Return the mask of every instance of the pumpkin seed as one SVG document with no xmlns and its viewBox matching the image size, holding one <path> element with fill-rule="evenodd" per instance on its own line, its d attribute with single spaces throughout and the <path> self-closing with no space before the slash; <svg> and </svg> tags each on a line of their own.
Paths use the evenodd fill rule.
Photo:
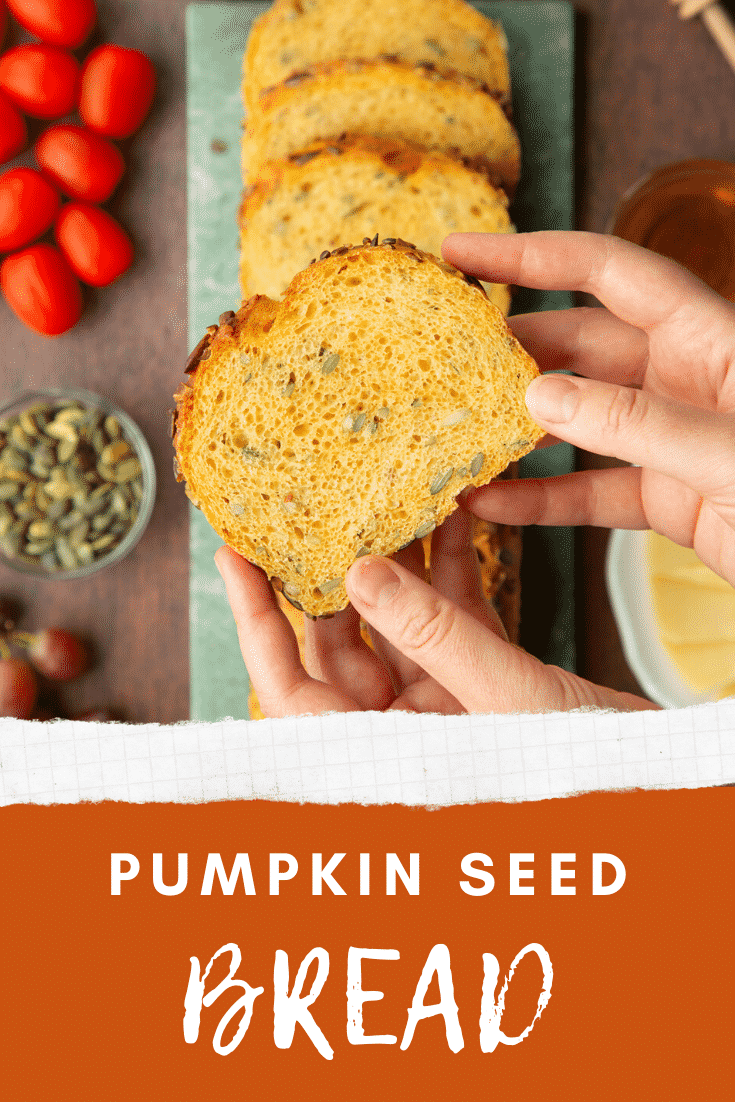
<svg viewBox="0 0 735 1102">
<path fill-rule="evenodd" d="M 65 569 L 74 569 L 77 565 L 77 559 L 69 544 L 65 536 L 57 536 L 54 542 L 54 549 L 61 565 Z"/>
<path fill-rule="evenodd" d="M 36 519 L 29 525 L 28 536 L 34 540 L 44 540 L 53 536 L 53 524 L 47 519 Z"/>
<path fill-rule="evenodd" d="M 87 411 L 77 405 L 73 405 L 60 410 L 56 415 L 55 422 L 59 424 L 66 424 L 74 426 L 80 426 L 87 420 Z"/>
<path fill-rule="evenodd" d="M 370 553 L 369 548 L 363 545 L 356 551 L 355 558 L 362 557 Z"/>
<path fill-rule="evenodd" d="M 61 440 L 57 450 L 57 459 L 60 464 L 65 464 L 71 460 L 75 453 L 78 441 L 76 441 L 71 439 Z"/>
<path fill-rule="evenodd" d="M 470 409 L 461 409 L 453 412 L 448 415 L 442 420 L 441 425 L 442 428 L 447 428 L 456 426 L 472 414 Z"/>
<path fill-rule="evenodd" d="M 15 507 L 16 516 L 20 519 L 33 521 L 32 520 L 40 520 L 42 515 L 35 505 L 26 500 L 22 500 Z"/>
<path fill-rule="evenodd" d="M 56 526 L 60 532 L 68 532 L 85 518 L 81 510 L 77 509 L 72 510 L 56 521 Z"/>
<path fill-rule="evenodd" d="M 115 471 L 115 480 L 118 482 L 126 482 L 138 476 L 142 473 L 142 466 L 139 460 L 133 456 L 122 460 L 118 465 Z"/>
<path fill-rule="evenodd" d="M 76 551 L 80 544 L 85 541 L 89 532 L 89 521 L 83 519 L 80 523 L 73 527 L 68 536 L 70 546 Z"/>
<path fill-rule="evenodd" d="M 45 427 L 45 433 L 55 439 L 71 441 L 75 444 L 78 440 L 78 434 L 74 426 L 64 421 L 59 421 L 58 416 Z"/>
<path fill-rule="evenodd" d="M 483 453 L 479 451 L 472 459 L 470 465 L 470 472 L 472 477 L 476 477 L 480 472 L 484 464 L 485 457 Z"/>
<path fill-rule="evenodd" d="M 124 490 L 118 487 L 113 492 L 110 499 L 112 510 L 120 516 L 123 517 L 127 516 L 128 512 L 128 505 L 124 491 Z"/>
<path fill-rule="evenodd" d="M 21 537 L 21 533 L 13 527 L 0 538 L 0 548 L 5 555 L 9 558 L 14 558 L 17 554 L 20 548 Z"/>
<path fill-rule="evenodd" d="M 106 530 L 113 521 L 113 513 L 110 511 L 103 513 L 99 513 L 91 518 L 91 525 L 94 532 L 100 533 Z"/>
<path fill-rule="evenodd" d="M 430 485 L 430 494 L 435 495 L 445 488 L 448 483 L 451 479 L 454 472 L 453 468 L 448 468 L 438 474 Z"/>
<path fill-rule="evenodd" d="M 125 440 L 116 440 L 103 448 L 100 457 L 102 463 L 111 467 L 113 467 L 132 452 L 130 446 Z"/>
<path fill-rule="evenodd" d="M 354 420 L 352 428 L 352 432 L 360 432 L 365 422 L 367 414 L 363 412 L 357 415 Z"/>
<path fill-rule="evenodd" d="M 32 436 L 36 436 L 38 433 L 39 426 L 33 414 L 29 409 L 20 414 L 19 419 L 20 426 L 27 435 Z"/>
<path fill-rule="evenodd" d="M 244 514 L 245 510 L 244 506 L 240 503 L 236 502 L 232 502 L 229 507 L 231 512 L 233 516 L 241 516 Z"/>
<path fill-rule="evenodd" d="M 328 580 L 316 587 L 323 596 L 326 596 L 343 584 L 343 579 L 339 577 Z"/>
<path fill-rule="evenodd" d="M 41 541 L 33 541 L 25 543 L 25 553 L 31 556 L 40 556 L 53 548 L 53 540 L 45 540 Z"/>
<path fill-rule="evenodd" d="M 456 474 L 458 478 L 464 479 L 464 478 L 468 477 L 469 471 L 466 466 L 462 466 L 456 470 Z"/>
<path fill-rule="evenodd" d="M 339 353 L 333 352 L 327 355 L 322 362 L 321 367 L 321 371 L 323 375 L 330 375 L 339 365 L 340 361 L 340 357 Z"/>
<path fill-rule="evenodd" d="M 420 539 L 430 534 L 436 527 L 436 522 L 433 520 L 429 520 L 420 525 L 416 530 L 414 534 L 414 539 Z"/>
<path fill-rule="evenodd" d="M 28 453 L 32 453 L 35 442 L 34 437 L 26 433 L 19 423 L 12 427 L 10 434 L 10 440 L 15 448 Z"/>
<path fill-rule="evenodd" d="M 21 453 L 7 445 L 0 454 L 0 462 L 9 470 L 26 471 L 27 461 Z"/>
<path fill-rule="evenodd" d="M 115 541 L 115 535 L 111 533 L 105 533 L 96 539 L 90 545 L 93 551 L 105 550 L 107 548 Z"/>
</svg>

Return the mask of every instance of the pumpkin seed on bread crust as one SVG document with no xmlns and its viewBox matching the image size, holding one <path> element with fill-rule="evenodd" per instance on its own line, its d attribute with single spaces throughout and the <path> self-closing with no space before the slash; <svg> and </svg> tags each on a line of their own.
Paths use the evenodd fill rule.
<svg viewBox="0 0 735 1102">
<path fill-rule="evenodd" d="M 313 263 L 292 280 L 281 303 L 256 295 L 214 329 L 176 397 L 174 436 L 177 463 L 190 495 L 225 542 L 266 572 L 292 604 L 312 616 L 330 615 L 348 605 L 344 577 L 354 559 L 366 553 L 389 555 L 450 515 L 462 488 L 486 483 L 534 446 L 544 433 L 529 417 L 524 400 L 526 388 L 539 371 L 475 279 L 403 241 L 373 237 L 360 246 L 343 246 Z M 339 363 L 325 374 L 320 365 L 335 353 Z"/>
</svg>

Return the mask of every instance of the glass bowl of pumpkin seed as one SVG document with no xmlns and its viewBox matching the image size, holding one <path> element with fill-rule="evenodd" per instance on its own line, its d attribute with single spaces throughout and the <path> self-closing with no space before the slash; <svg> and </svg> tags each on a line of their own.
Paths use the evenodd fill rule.
<svg viewBox="0 0 735 1102">
<path fill-rule="evenodd" d="M 0 406 L 0 561 L 19 571 L 42 577 L 71 579 L 84 577 L 125 557 L 137 543 L 150 520 L 155 498 L 155 470 L 151 453 L 143 434 L 129 416 L 104 398 L 84 390 L 51 388 L 14 397 Z"/>
</svg>

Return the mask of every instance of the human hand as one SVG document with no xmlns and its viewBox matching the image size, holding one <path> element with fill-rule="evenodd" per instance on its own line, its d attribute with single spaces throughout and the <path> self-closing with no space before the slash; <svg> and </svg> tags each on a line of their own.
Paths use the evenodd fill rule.
<svg viewBox="0 0 735 1102">
<path fill-rule="evenodd" d="M 519 341 L 537 361 L 542 372 L 564 369 L 578 373 L 582 378 L 552 377 L 533 381 L 527 392 L 527 405 L 535 420 L 555 436 L 594 453 L 615 457 L 639 466 L 587 471 L 546 479 L 495 482 L 466 494 L 465 505 L 480 518 L 508 524 L 585 525 L 635 529 L 650 528 L 695 551 L 704 563 L 735 586 L 735 307 L 675 263 L 619 239 L 584 233 L 550 231 L 515 235 L 453 234 L 442 245 L 445 259 L 478 278 L 536 288 L 584 291 L 595 295 L 607 309 L 585 308 L 512 317 L 508 322 Z"/>
<path fill-rule="evenodd" d="M 227 547 L 220 548 L 215 556 L 235 619 L 242 653 L 264 715 L 272 717 L 363 710 L 397 710 L 457 714 L 465 712 L 546 712 L 592 706 L 630 710 L 656 707 L 642 698 L 598 687 L 562 669 L 546 665 L 508 642 L 497 614 L 484 600 L 477 556 L 470 538 L 471 518 L 461 507 L 432 534 L 432 586 L 424 582 L 423 548 L 419 540 L 389 560 L 368 555 L 355 561 L 345 577 L 351 606 L 330 619 L 305 622 L 306 646 L 303 666 L 295 636 L 263 572 Z M 360 635 L 360 616 L 369 624 L 374 651 L 367 646 Z"/>
</svg>

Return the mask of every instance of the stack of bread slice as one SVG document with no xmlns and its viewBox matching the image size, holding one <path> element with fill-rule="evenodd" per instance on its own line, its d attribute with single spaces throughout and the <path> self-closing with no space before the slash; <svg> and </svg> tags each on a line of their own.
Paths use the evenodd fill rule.
<svg viewBox="0 0 735 1102">
<path fill-rule="evenodd" d="M 252 27 L 243 66 L 243 98 L 246 112 L 242 165 L 245 188 L 240 213 L 241 245 L 240 275 L 243 298 L 262 293 L 279 299 L 294 276 L 322 252 L 379 235 L 412 241 L 417 247 L 440 257 L 442 240 L 453 231 L 514 232 L 507 208 L 520 174 L 520 147 L 510 111 L 511 90 L 506 40 L 502 29 L 462 0 L 276 0 Z M 518 531 L 478 522 L 475 537 L 487 595 L 496 601 L 512 642 L 518 635 L 520 538 Z M 487 285 L 488 297 L 506 315 L 511 304 L 508 287 Z M 302 641 L 301 614 L 287 610 Z M 257 701 L 251 696 L 250 715 L 258 717 Z"/>
</svg>

